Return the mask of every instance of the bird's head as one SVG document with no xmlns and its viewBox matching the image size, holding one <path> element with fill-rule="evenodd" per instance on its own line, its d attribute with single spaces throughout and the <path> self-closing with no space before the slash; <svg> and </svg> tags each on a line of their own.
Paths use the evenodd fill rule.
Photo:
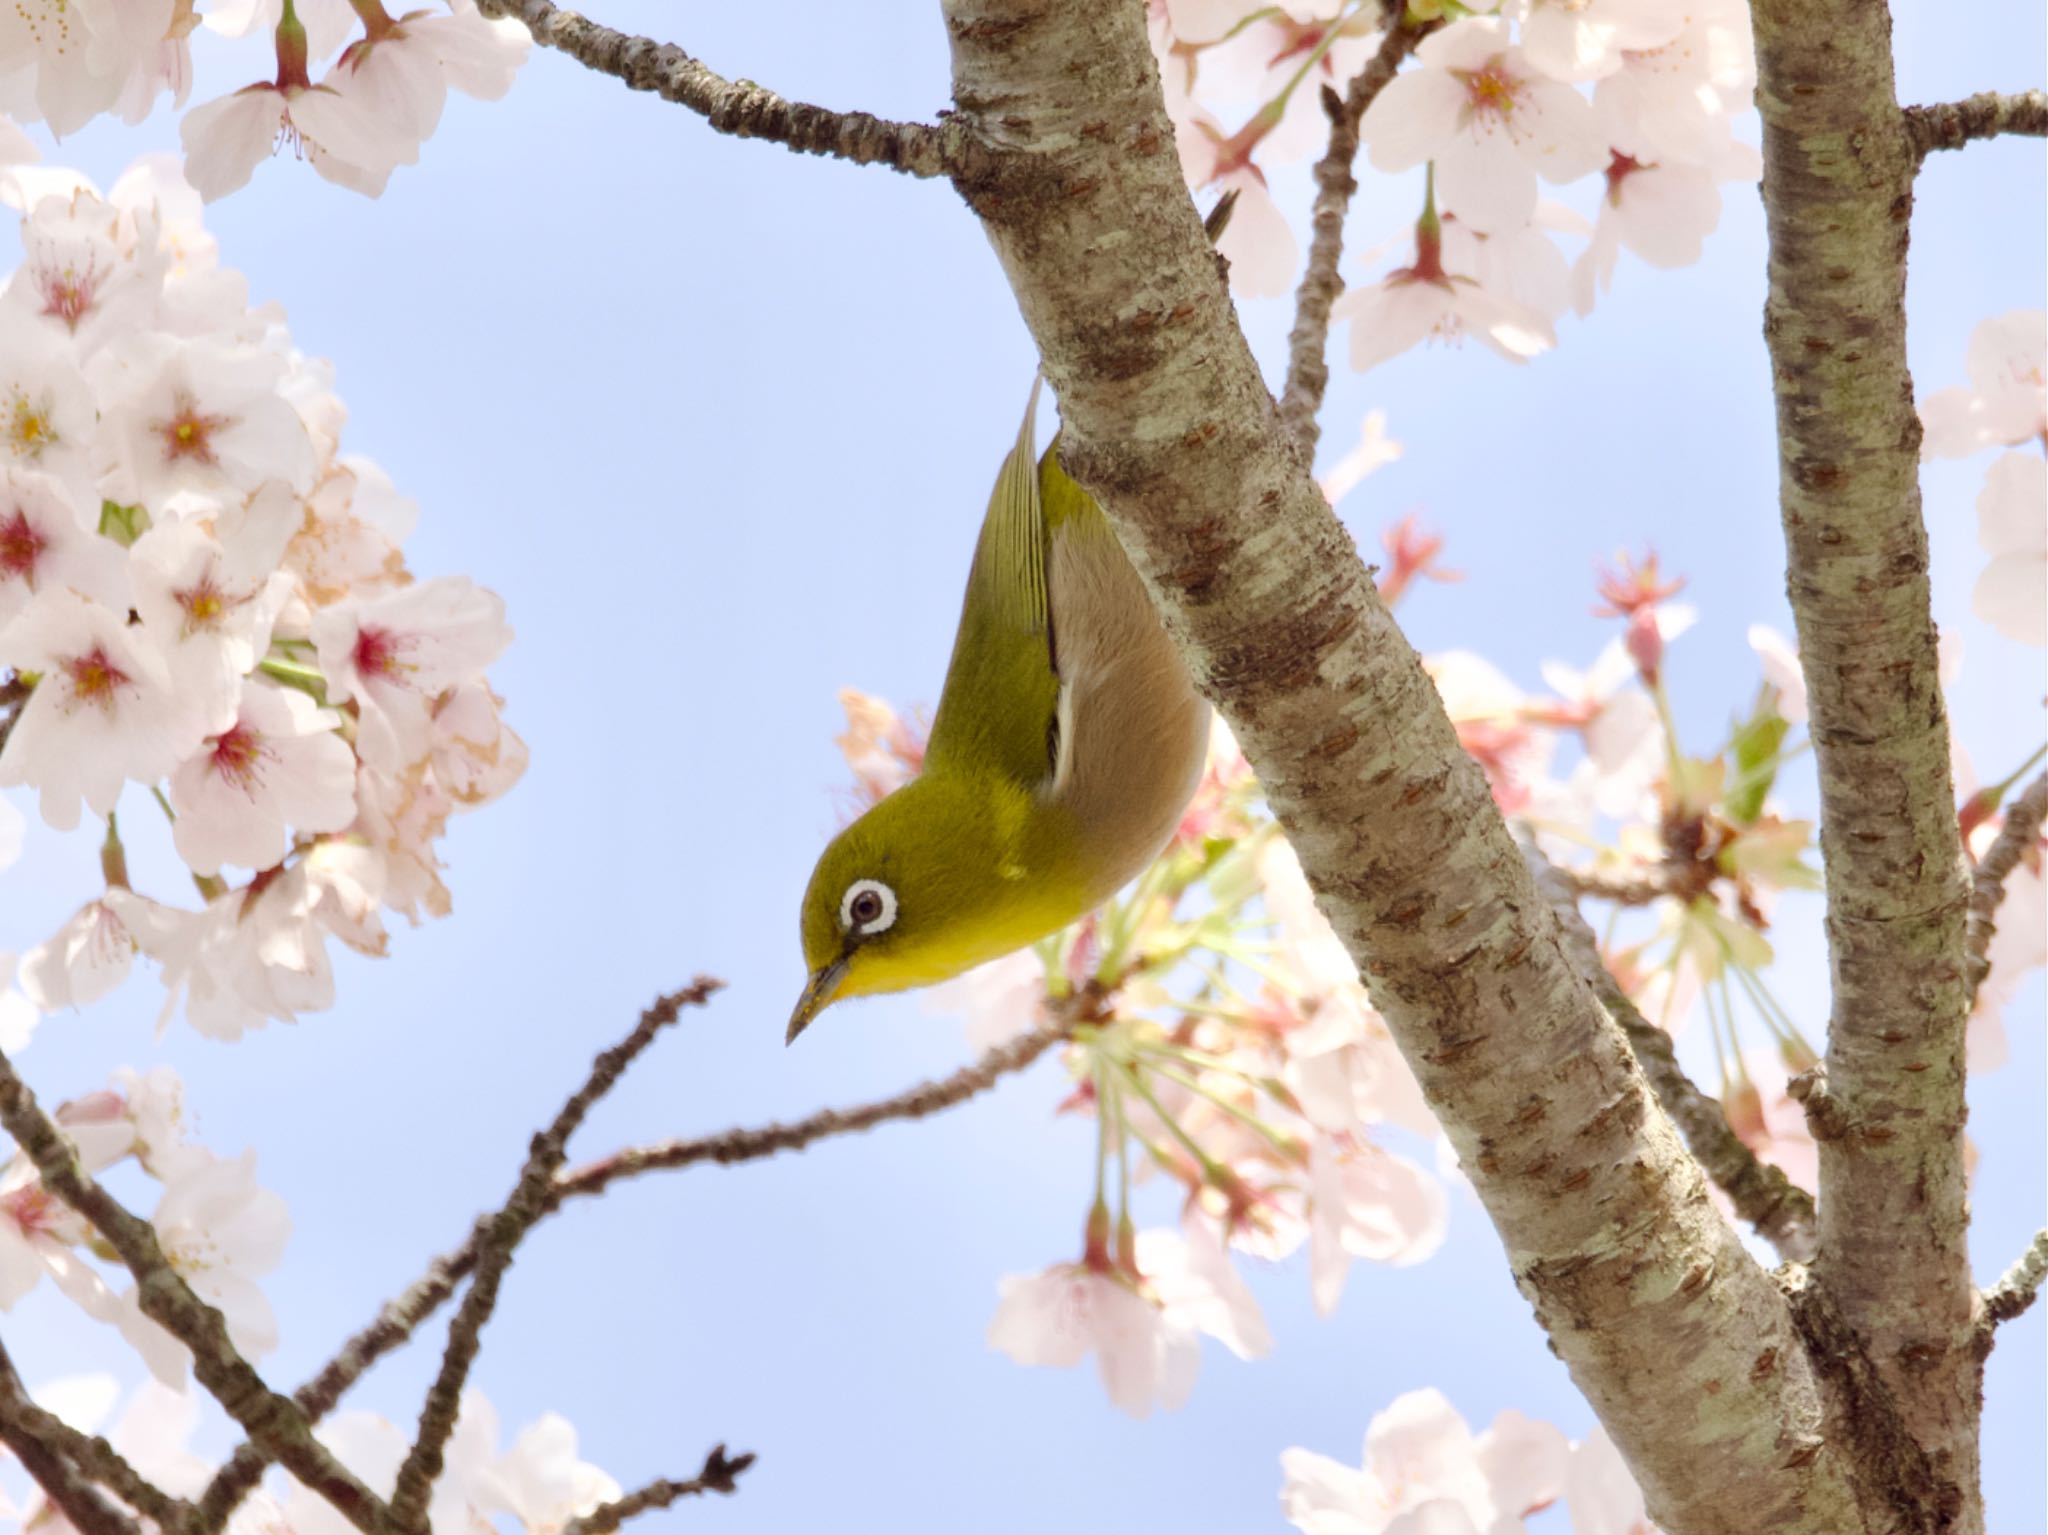
<svg viewBox="0 0 2048 1535">
<path fill-rule="evenodd" d="M 791 1043 L 829 1003 L 845 998 L 935 984 L 1056 930 L 1077 910 L 1056 844 L 1047 844 L 1045 814 L 1023 803 L 1008 808 L 981 790 L 958 789 L 929 772 L 878 803 L 839 834 L 819 857 L 803 902 L 801 932 L 809 980 L 791 1018 L 787 1038 Z"/>
</svg>

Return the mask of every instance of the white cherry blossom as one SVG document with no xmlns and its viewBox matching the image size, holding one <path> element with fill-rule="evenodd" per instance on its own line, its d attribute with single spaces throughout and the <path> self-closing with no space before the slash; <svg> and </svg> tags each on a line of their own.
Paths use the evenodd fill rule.
<svg viewBox="0 0 2048 1535">
<path fill-rule="evenodd" d="M 366 764 L 392 773 L 423 756 L 429 745 L 432 700 L 443 691 L 478 678 L 512 639 L 500 598 L 464 579 L 443 577 L 365 601 L 344 601 L 316 615 L 311 632 L 333 704 L 354 700 L 361 711 L 358 748 Z"/>
<path fill-rule="evenodd" d="M 1624 52 L 1622 69 L 1601 79 L 1595 88 L 1594 105 L 1602 134 L 1612 149 L 1643 163 L 1712 165 L 1733 145 L 1733 117 L 1749 108 L 1757 81 L 1747 0 L 1689 0 L 1684 27 L 1668 43 Z"/>
<path fill-rule="evenodd" d="M 1506 23 L 1494 18 L 1466 18 L 1427 38 L 1417 50 L 1418 68 L 1397 77 L 1380 94 L 1361 122 L 1360 135 L 1375 168 L 1394 172 L 1433 160 L 1441 203 L 1482 233 L 1509 233 L 1527 222 L 1536 208 L 1538 177 L 1562 184 L 1589 173 L 1601 164 L 1607 149 L 1590 105 L 1579 93 L 1535 71 L 1509 39 Z"/>
<path fill-rule="evenodd" d="M 1446 269 L 1441 238 L 1419 229 L 1414 263 L 1388 273 L 1375 284 L 1350 290 L 1336 301 L 1331 315 L 1350 321 L 1350 362 L 1361 373 L 1431 338 L 1455 342 L 1468 334 L 1508 361 L 1523 362 L 1555 345 L 1555 333 L 1550 321 L 1537 311 L 1482 286 L 1472 274 Z"/>
<path fill-rule="evenodd" d="M 225 863 L 262 871 L 280 863 L 290 843 L 288 828 L 304 834 L 340 831 L 355 819 L 355 759 L 337 733 L 341 718 L 297 691 L 249 679 L 242 682 L 238 707 L 227 729 L 206 738 L 199 750 L 171 775 L 168 794 L 178 818 L 172 830 L 179 854 L 196 874 L 217 875 Z"/>
<path fill-rule="evenodd" d="M 76 505 L 97 507 L 91 449 L 97 429 L 95 403 L 82 375 L 74 339 L 61 330 L 54 330 L 13 305 L 0 306 L 0 467 L 45 473 L 61 479 Z"/>
<path fill-rule="evenodd" d="M 0 629 L 19 614 L 39 591 L 67 589 L 119 612 L 129 605 L 129 588 L 125 557 L 117 544 L 85 527 L 62 483 L 50 476 L 12 467 L 0 467 Z"/>
<path fill-rule="evenodd" d="M 1530 63 L 1552 79 L 1568 83 L 1588 82 L 1614 73 L 1622 67 L 1625 53 L 1659 47 L 1674 40 L 1687 18 L 1683 0 L 1522 0 L 1513 8 L 1520 23 L 1522 48 Z"/>
<path fill-rule="evenodd" d="M 102 486 L 116 501 L 155 504 L 182 490 L 240 499 L 276 479 L 302 491 L 311 487 L 314 466 L 310 442 L 296 412 L 276 392 L 286 366 L 281 358 L 251 348 L 143 333 L 95 361 L 102 409 Z"/>
<path fill-rule="evenodd" d="M 1596 1425 L 1586 1439 L 1572 1447 L 1565 1480 L 1564 1495 L 1575 1535 L 1657 1535 L 1656 1527 L 1649 1521 L 1643 1495 L 1604 1428 Z"/>
<path fill-rule="evenodd" d="M 116 988 L 128 975 L 138 946 L 115 904 L 103 899 L 86 903 L 52 938 L 23 955 L 20 977 L 23 992 L 39 1011 L 49 1013 L 88 1005 Z"/>
<path fill-rule="evenodd" d="M 1977 502 L 1979 544 L 1991 561 L 1977 579 L 1973 594 L 1973 611 L 2009 639 L 2037 647 L 2048 646 L 2048 461 L 2034 453 L 2006 453 L 1993 463 Z"/>
<path fill-rule="evenodd" d="M 1186 1402 L 1199 1366 L 1199 1347 L 1193 1327 L 1170 1317 L 1124 1277 L 1080 1264 L 1059 1264 L 1039 1274 L 1006 1276 L 1001 1282 L 999 1307 L 988 1329 L 988 1343 L 1019 1364 L 1071 1368 L 1094 1352 L 1101 1379 L 1114 1405 L 1135 1417 L 1147 1417 L 1155 1403 L 1172 1411 Z"/>
<path fill-rule="evenodd" d="M 1705 240 L 1718 224 L 1723 203 L 1717 183 L 1733 180 L 1755 181 L 1761 172 L 1761 158 L 1751 146 L 1732 142 L 1709 163 L 1644 164 L 1618 152 L 1613 155 L 1606 173 L 1606 188 L 1590 243 L 1573 266 L 1573 307 L 1581 317 L 1592 311 L 1597 293 L 1609 290 L 1620 251 L 1626 249 L 1652 266 L 1667 269 L 1687 266 L 1699 260 Z"/>
<path fill-rule="evenodd" d="M 2033 440 L 2048 449 L 2048 310 L 2016 310 L 1985 320 L 1973 330 L 1966 353 L 1970 386 L 1944 389 L 1921 401 L 1919 409 L 1925 428 L 1922 451 L 1924 457 L 1963 457 L 1993 446 L 2016 446 Z"/>
<path fill-rule="evenodd" d="M 201 731 L 191 704 L 174 690 L 166 662 L 118 613 L 64 588 L 41 593 L 0 636 L 0 663 L 42 675 L 0 753 L 0 787 L 29 786 L 39 790 L 42 818 L 61 831 L 78 825 L 81 800 L 100 816 L 112 812 L 125 779 L 153 784 L 194 745 Z"/>
</svg>

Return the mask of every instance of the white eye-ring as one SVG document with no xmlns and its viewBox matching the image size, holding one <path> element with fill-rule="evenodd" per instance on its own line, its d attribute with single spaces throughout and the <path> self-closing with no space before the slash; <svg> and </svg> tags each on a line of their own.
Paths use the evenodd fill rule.
<svg viewBox="0 0 2048 1535">
<path fill-rule="evenodd" d="M 889 886 L 873 879 L 860 879 L 850 885 L 843 896 L 840 911 L 842 927 L 866 936 L 884 932 L 894 924 L 897 912 L 897 897 Z"/>
</svg>

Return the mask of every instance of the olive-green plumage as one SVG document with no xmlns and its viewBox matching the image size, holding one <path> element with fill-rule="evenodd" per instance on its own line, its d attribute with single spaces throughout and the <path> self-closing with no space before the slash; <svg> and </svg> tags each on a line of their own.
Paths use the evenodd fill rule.
<svg viewBox="0 0 2048 1535">
<path fill-rule="evenodd" d="M 1208 736 L 1208 711 L 1097 504 L 1059 465 L 1056 441 L 1034 465 L 1036 383 L 1018 437 L 1000 472 L 976 550 L 952 655 L 920 776 L 849 825 L 822 853 L 803 903 L 802 937 L 811 979 L 790 1023 L 792 1041 L 824 1006 L 841 997 L 930 985 L 1041 938 L 1084 915 L 1138 873 L 1169 840 L 1200 777 Z"/>
</svg>

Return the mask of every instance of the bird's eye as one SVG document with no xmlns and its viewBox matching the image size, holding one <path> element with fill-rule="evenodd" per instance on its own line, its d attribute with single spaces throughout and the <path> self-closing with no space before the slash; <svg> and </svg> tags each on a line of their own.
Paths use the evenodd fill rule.
<svg viewBox="0 0 2048 1535">
<path fill-rule="evenodd" d="M 892 925 L 896 917 L 897 903 L 895 893 L 886 885 L 876 880 L 862 879 L 849 886 L 842 900 L 841 919 L 843 928 L 868 936 L 884 931 Z"/>
</svg>

